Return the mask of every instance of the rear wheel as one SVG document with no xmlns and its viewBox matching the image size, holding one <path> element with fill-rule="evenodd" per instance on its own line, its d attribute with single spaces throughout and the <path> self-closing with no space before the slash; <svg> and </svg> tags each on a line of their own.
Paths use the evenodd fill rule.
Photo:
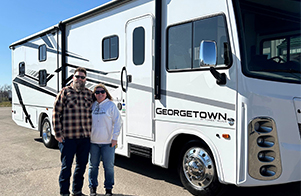
<svg viewBox="0 0 301 196">
<path fill-rule="evenodd" d="M 45 146 L 49 148 L 56 148 L 58 147 L 58 143 L 54 136 L 51 133 L 51 125 L 48 117 L 45 117 L 42 122 L 42 127 L 41 131 L 42 135 L 42 139 Z"/>
<path fill-rule="evenodd" d="M 190 192 L 195 195 L 200 196 L 206 196 L 217 195 L 221 191 L 222 185 L 219 183 L 216 171 L 214 160 L 211 151 L 199 141 L 189 141 L 184 147 L 181 153 L 180 157 L 179 165 L 178 169 L 181 181 L 185 188 Z"/>
</svg>

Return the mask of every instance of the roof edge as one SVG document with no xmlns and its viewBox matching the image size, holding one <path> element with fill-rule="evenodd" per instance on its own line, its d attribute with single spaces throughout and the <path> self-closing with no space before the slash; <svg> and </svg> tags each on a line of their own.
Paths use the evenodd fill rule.
<svg viewBox="0 0 301 196">
<path fill-rule="evenodd" d="M 126 2 L 131 1 L 129 0 L 113 0 L 94 8 L 82 13 L 70 18 L 63 21 L 60 21 L 58 24 L 51 27 L 43 30 L 34 34 L 24 38 L 13 43 L 9 46 L 10 49 L 14 49 L 15 46 L 23 44 L 32 39 L 39 37 L 52 31 L 55 30 L 59 29 L 59 27 L 61 24 L 65 24 L 73 22 L 79 20 L 83 19 L 83 18 L 91 16 L 96 13 L 103 11 L 112 7 L 120 5 Z"/>
</svg>

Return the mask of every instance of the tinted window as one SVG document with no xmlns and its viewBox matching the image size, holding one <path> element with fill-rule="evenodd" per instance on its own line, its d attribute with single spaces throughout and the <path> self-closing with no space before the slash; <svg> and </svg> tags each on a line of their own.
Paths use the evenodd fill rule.
<svg viewBox="0 0 301 196">
<path fill-rule="evenodd" d="M 25 74 L 25 64 L 26 63 L 22 62 L 20 63 L 19 64 L 19 76 L 23 77 Z"/>
<path fill-rule="evenodd" d="M 111 52 L 110 55 L 111 53 L 110 57 L 113 59 L 117 59 L 118 57 L 118 38 L 119 37 L 115 36 L 110 39 L 111 42 L 110 46 L 111 44 L 111 49 L 110 47 Z"/>
<path fill-rule="evenodd" d="M 110 59 L 110 39 L 107 39 L 103 40 L 103 59 L 106 60 Z"/>
<path fill-rule="evenodd" d="M 189 23 L 188 24 L 184 24 L 176 26 L 173 27 L 169 29 L 168 34 L 168 61 L 169 59 L 168 68 L 171 69 L 190 69 L 191 67 L 191 62 L 192 34 L 192 25 L 193 24 Z"/>
<path fill-rule="evenodd" d="M 199 51 L 200 43 L 204 40 L 209 40 L 217 42 L 217 66 L 223 66 L 232 64 L 231 57 L 230 47 L 224 16 L 222 15 L 213 17 L 174 26 L 170 27 L 168 30 L 168 57 L 167 70 L 187 70 L 200 69 L 199 55 Z"/>
<path fill-rule="evenodd" d="M 39 47 L 39 61 L 46 61 L 47 57 L 47 49 L 45 44 L 44 44 L 40 46 Z"/>
<path fill-rule="evenodd" d="M 143 27 L 139 27 L 135 29 L 134 28 L 133 35 L 133 63 L 136 65 L 141 65 L 144 63 L 145 57 L 145 31 Z"/>
<path fill-rule="evenodd" d="M 102 42 L 102 59 L 105 61 L 111 60 L 115 60 L 118 59 L 119 51 L 119 41 L 117 36 L 112 36 L 110 37 L 104 38 Z"/>
<path fill-rule="evenodd" d="M 44 87 L 45 86 L 47 85 L 47 71 L 45 70 L 39 70 L 39 85 Z"/>
<path fill-rule="evenodd" d="M 287 1 L 286 6 L 282 6 L 276 9 L 268 4 L 263 5 L 265 1 L 259 1 L 255 4 L 251 1 L 244 1 L 238 0 L 235 8 L 238 28 L 242 68 L 243 74 L 249 77 L 280 82 L 296 83 L 301 84 L 301 27 L 300 23 L 301 19 L 301 9 L 296 8 L 300 5 L 300 1 Z M 294 20 L 292 20 L 292 16 L 294 16 Z M 294 9 L 291 7 L 297 7 Z"/>
</svg>

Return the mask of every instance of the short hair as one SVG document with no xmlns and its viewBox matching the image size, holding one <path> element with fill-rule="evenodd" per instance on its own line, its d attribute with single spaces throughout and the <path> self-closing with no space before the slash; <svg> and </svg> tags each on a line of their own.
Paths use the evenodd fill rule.
<svg viewBox="0 0 301 196">
<path fill-rule="evenodd" d="M 95 93 L 97 88 L 102 88 L 106 91 L 106 95 L 108 95 L 105 97 L 112 101 L 114 99 L 112 97 L 108 91 L 104 84 L 101 83 L 97 85 L 94 87 L 93 96 L 94 94 Z"/>
<path fill-rule="evenodd" d="M 80 67 L 76 68 L 76 70 L 74 71 L 74 75 L 78 72 L 83 72 L 85 75 L 86 77 L 86 69 L 82 67 Z"/>
</svg>

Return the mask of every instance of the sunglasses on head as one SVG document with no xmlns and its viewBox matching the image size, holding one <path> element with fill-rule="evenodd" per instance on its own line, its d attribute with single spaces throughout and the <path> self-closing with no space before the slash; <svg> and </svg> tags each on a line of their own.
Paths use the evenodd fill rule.
<svg viewBox="0 0 301 196">
<path fill-rule="evenodd" d="M 84 79 L 87 77 L 85 76 L 75 75 L 75 76 L 78 80 L 79 78 Z"/>
<path fill-rule="evenodd" d="M 107 92 L 105 90 L 101 90 L 99 91 L 95 91 L 95 94 L 101 94 L 99 93 L 103 94 Z"/>
</svg>

